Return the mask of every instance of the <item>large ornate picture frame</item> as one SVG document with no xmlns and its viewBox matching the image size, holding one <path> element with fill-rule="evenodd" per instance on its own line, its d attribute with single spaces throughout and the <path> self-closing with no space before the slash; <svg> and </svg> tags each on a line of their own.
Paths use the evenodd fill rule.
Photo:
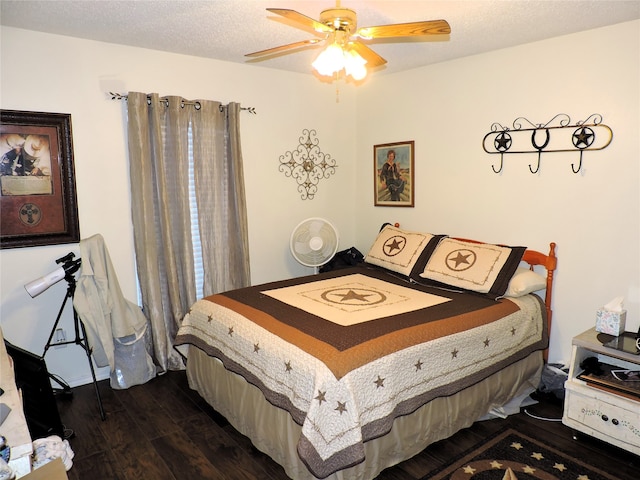
<svg viewBox="0 0 640 480">
<path fill-rule="evenodd" d="M 414 141 L 407 141 L 393 143 L 374 145 L 374 206 L 414 207 Z"/>
<path fill-rule="evenodd" d="M 70 114 L 0 110 L 0 239 L 0 249 L 80 242 L 80 238 L 77 207 Z"/>
</svg>

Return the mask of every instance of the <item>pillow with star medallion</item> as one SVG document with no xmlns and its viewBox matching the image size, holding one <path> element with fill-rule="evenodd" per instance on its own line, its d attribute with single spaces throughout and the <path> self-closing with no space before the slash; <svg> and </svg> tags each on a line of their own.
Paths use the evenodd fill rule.
<svg viewBox="0 0 640 480">
<path fill-rule="evenodd" d="M 439 243 L 430 257 L 423 271 L 418 276 L 443 284 L 497 297 L 504 295 L 514 274 L 520 263 L 526 247 L 510 247 L 451 238 L 445 238 Z"/>
<path fill-rule="evenodd" d="M 391 225 L 387 223 L 381 230 L 365 258 L 366 262 L 406 276 L 421 271 L 440 240 L 446 236 L 407 231 Z"/>
</svg>

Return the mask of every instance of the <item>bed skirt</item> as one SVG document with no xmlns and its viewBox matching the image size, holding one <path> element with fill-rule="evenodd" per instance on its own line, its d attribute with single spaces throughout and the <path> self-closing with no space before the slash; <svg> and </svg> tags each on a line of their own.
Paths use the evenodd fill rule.
<svg viewBox="0 0 640 480">
<path fill-rule="evenodd" d="M 384 469 L 411 458 L 430 444 L 450 436 L 512 400 L 533 391 L 538 387 L 543 365 L 542 351 L 537 351 L 480 382 L 448 397 L 439 397 L 421 407 L 413 413 L 396 419 L 390 432 L 383 436 L 365 443 L 366 461 L 326 477 L 331 480 L 369 480 L 374 478 Z M 220 360 L 209 356 L 197 347 L 189 346 L 187 374 L 190 387 L 195 390 L 218 412 L 223 416 L 241 433 L 249 438 L 257 449 L 269 455 L 274 461 L 283 466 L 288 476 L 296 480 L 315 479 L 297 454 L 297 443 L 301 433 L 301 426 L 294 422 L 288 412 L 269 403 L 259 389 L 246 382 L 244 378 L 225 369 Z"/>
</svg>

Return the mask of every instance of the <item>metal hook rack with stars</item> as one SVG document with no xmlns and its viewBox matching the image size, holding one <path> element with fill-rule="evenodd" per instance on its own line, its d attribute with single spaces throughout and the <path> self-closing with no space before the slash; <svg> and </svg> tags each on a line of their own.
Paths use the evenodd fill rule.
<svg viewBox="0 0 640 480">
<path fill-rule="evenodd" d="M 504 155 L 530 153 L 537 154 L 537 161 L 536 165 L 529 164 L 529 169 L 532 174 L 537 174 L 540 168 L 541 157 L 543 153 L 565 152 L 579 152 L 579 164 L 571 163 L 572 172 L 578 174 L 582 170 L 583 155 L 585 151 L 601 150 L 607 147 L 612 141 L 613 133 L 610 127 L 602 123 L 602 116 L 598 114 L 592 114 L 585 120 L 572 124 L 569 116 L 565 114 L 558 114 L 544 124 L 535 124 L 523 117 L 518 117 L 513 123 L 512 128 L 503 126 L 497 122 L 491 125 L 491 130 L 483 139 L 483 147 L 486 153 L 500 155 L 499 167 L 492 165 L 492 170 L 497 174 L 501 173 L 504 165 Z"/>
<path fill-rule="evenodd" d="M 285 176 L 294 178 L 299 186 L 297 188 L 300 193 L 303 200 L 309 199 L 313 199 L 318 189 L 318 184 L 322 179 L 326 179 L 333 175 L 337 167 L 335 159 L 332 159 L 330 155 L 322 152 L 320 148 L 316 131 L 312 129 L 303 129 L 302 134 L 299 138 L 299 144 L 296 149 L 292 151 L 288 151 L 279 157 L 279 171 L 283 172 Z"/>
</svg>

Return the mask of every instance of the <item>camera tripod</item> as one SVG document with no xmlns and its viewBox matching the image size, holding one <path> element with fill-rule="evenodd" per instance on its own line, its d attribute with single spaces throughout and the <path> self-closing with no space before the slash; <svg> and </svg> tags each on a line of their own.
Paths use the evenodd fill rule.
<svg viewBox="0 0 640 480">
<path fill-rule="evenodd" d="M 52 345 L 57 346 L 71 344 L 79 345 L 86 353 L 98 402 L 100 414 L 102 421 L 106 418 L 97 382 L 94 368 L 91 357 L 92 350 L 88 343 L 86 329 L 72 304 L 74 323 L 75 338 L 73 340 L 51 343 L 68 299 L 73 299 L 76 287 L 76 280 L 73 274 L 77 271 L 80 265 L 80 259 L 65 265 L 65 279 L 68 285 L 66 293 L 58 314 L 44 349 L 42 356 L 44 358 L 48 350 Z M 69 385 L 58 377 L 50 374 L 50 378 L 62 387 L 63 394 L 71 394 L 71 389 Z"/>
</svg>

